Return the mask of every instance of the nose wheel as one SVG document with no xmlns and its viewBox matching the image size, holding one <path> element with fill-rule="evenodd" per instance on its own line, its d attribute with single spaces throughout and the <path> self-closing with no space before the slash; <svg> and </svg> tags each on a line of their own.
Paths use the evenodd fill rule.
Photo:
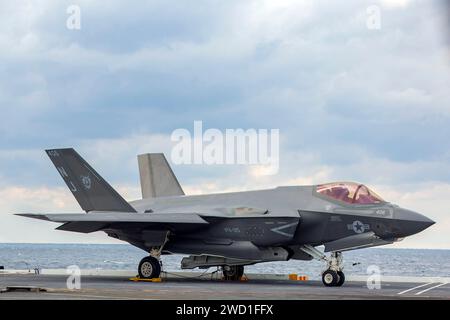
<svg viewBox="0 0 450 320">
<path fill-rule="evenodd" d="M 330 270 L 330 269 L 323 272 L 322 277 L 322 281 L 324 285 L 330 287 L 335 286 L 339 287 L 343 285 L 345 281 L 345 276 L 343 272 L 342 271 L 338 271 Z"/>
<path fill-rule="evenodd" d="M 326 286 L 336 286 L 338 282 L 340 279 L 336 271 L 332 270 L 325 270 L 327 271 L 323 272 L 322 277 L 323 284 Z"/>
<path fill-rule="evenodd" d="M 335 286 L 339 287 L 343 285 L 345 281 L 345 276 L 343 272 L 343 258 L 341 252 L 333 252 L 327 262 L 328 269 L 322 273 L 322 281 L 324 285 L 330 287 Z"/>
<path fill-rule="evenodd" d="M 330 287 L 335 286 L 339 287 L 343 285 L 345 281 L 345 276 L 343 272 L 343 256 L 341 251 L 332 252 L 329 259 L 325 254 L 314 247 L 310 245 L 304 245 L 299 248 L 304 252 L 317 260 L 326 262 L 327 268 L 322 274 L 322 281 L 324 285 Z"/>
</svg>

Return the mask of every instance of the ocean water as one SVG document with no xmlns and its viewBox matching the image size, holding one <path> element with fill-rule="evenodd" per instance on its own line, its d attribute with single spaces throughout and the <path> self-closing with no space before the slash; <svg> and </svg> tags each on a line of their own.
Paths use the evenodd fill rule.
<svg viewBox="0 0 450 320">
<path fill-rule="evenodd" d="M 0 265 L 6 269 L 65 268 L 71 265 L 76 265 L 83 269 L 91 269 L 136 270 L 139 262 L 147 253 L 130 245 L 123 244 L 0 244 Z M 344 265 L 346 274 L 361 275 L 367 275 L 367 267 L 374 265 L 378 266 L 383 275 L 391 276 L 445 276 L 450 277 L 450 250 L 410 249 L 369 248 L 354 251 L 344 252 Z M 318 279 L 324 267 L 324 263 L 317 261 L 305 261 L 292 260 L 284 262 L 278 262 L 262 263 L 246 267 L 246 272 L 253 273 L 296 273 L 308 276 L 313 279 Z M 181 255 L 164 255 L 162 259 L 164 271 L 180 271 Z"/>
</svg>

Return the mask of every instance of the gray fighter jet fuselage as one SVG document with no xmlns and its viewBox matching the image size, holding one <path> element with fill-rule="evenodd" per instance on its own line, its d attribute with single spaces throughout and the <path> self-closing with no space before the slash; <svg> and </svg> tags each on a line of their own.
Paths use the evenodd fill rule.
<svg viewBox="0 0 450 320">
<path fill-rule="evenodd" d="M 20 214 L 24 216 L 63 223 L 58 229 L 79 232 L 104 231 L 110 236 L 127 242 L 148 252 L 150 256 L 143 259 L 139 265 L 139 276 L 146 278 L 158 277 L 161 270 L 160 255 L 173 253 L 191 255 L 182 259 L 182 268 L 207 268 L 213 266 L 221 266 L 226 279 L 237 279 L 243 274 L 244 266 L 261 262 L 319 259 L 327 262 L 327 268 L 321 277 L 326 286 L 341 286 L 344 282 L 342 251 L 389 244 L 419 232 L 431 226 L 434 222 L 421 214 L 405 209 L 385 201 L 364 185 L 350 182 L 341 182 L 307 186 L 281 187 L 265 190 L 190 196 L 185 195 L 162 154 L 148 155 L 148 182 L 143 178 L 143 171 L 141 167 L 141 184 L 150 188 L 150 194 L 142 200 L 126 202 L 72 149 L 47 150 L 58 171 L 86 213 L 76 214 Z M 317 246 L 324 246 L 324 252 L 332 252 L 328 258 Z"/>
</svg>

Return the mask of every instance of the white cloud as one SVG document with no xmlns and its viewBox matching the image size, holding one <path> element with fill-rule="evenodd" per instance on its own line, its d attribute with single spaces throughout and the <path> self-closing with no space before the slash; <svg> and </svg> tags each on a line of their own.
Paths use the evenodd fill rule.
<svg viewBox="0 0 450 320">
<path fill-rule="evenodd" d="M 47 243 L 63 243 L 67 242 L 82 243 L 110 243 L 114 241 L 99 233 L 90 234 L 88 235 L 54 230 L 59 224 L 16 216 L 12 215 L 15 213 L 65 213 L 82 212 L 75 200 L 67 188 L 50 188 L 44 187 L 36 188 L 14 187 L 0 188 L 0 242 Z"/>
<path fill-rule="evenodd" d="M 320 183 L 330 180 L 359 180 L 381 188 L 394 201 L 400 196 L 405 206 L 435 215 L 440 222 L 433 228 L 449 225 L 443 212 L 448 203 L 439 201 L 436 194 L 427 194 L 424 185 L 434 181 L 444 187 L 449 177 L 448 133 L 450 113 L 448 46 L 442 39 L 441 14 L 430 1 L 382 0 L 382 29 L 374 33 L 366 29 L 366 7 L 377 2 L 352 1 L 341 3 L 318 1 L 228 1 L 212 6 L 205 2 L 200 5 L 152 1 L 133 5 L 112 1 L 108 6 L 88 1 L 80 1 L 83 22 L 81 32 L 69 32 L 65 26 L 67 1 L 19 1 L 0 3 L 0 57 L 3 62 L 0 80 L 0 101 L 2 116 L 0 120 L 1 167 L 2 210 L 28 210 L 79 209 L 68 191 L 58 191 L 45 175 L 43 146 L 72 145 L 129 200 L 139 197 L 136 154 L 147 152 L 170 152 L 170 131 L 181 125 L 191 125 L 191 117 L 204 120 L 208 126 L 281 128 L 285 134 L 280 174 L 274 177 L 265 177 L 244 167 L 222 168 L 178 166 L 174 169 L 186 180 L 181 182 L 189 193 L 201 193 L 246 190 L 282 185 Z M 0 236 L 17 239 L 11 226 L 18 222 L 7 217 Z M 430 246 L 440 246 L 437 240 L 430 237 Z M 402 199 L 414 189 L 414 198 Z M 44 179 L 48 187 L 39 186 Z"/>
<path fill-rule="evenodd" d="M 137 173 L 137 155 L 144 153 L 165 153 L 170 162 L 170 152 L 172 144 L 170 139 L 170 135 L 156 134 L 144 134 L 136 133 L 129 136 L 118 138 L 87 140 L 80 141 L 77 148 L 76 148 L 93 167 L 97 167 L 98 164 L 99 169 L 109 172 L 118 172 L 127 174 L 131 172 Z M 129 181 L 128 178 L 123 180 Z"/>
<path fill-rule="evenodd" d="M 388 8 L 406 8 L 411 2 L 411 0 L 381 0 L 382 5 Z"/>
</svg>

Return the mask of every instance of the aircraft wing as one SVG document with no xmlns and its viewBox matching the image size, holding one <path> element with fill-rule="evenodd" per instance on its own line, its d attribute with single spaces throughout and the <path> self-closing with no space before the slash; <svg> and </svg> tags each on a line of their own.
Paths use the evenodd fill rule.
<svg viewBox="0 0 450 320">
<path fill-rule="evenodd" d="M 109 228 L 120 228 L 125 226 L 132 227 L 138 226 L 141 228 L 151 227 L 162 228 L 169 228 L 173 229 L 189 227 L 202 226 L 209 224 L 196 213 L 139 213 L 117 212 L 91 212 L 88 214 L 84 213 L 68 214 L 17 214 L 15 215 L 54 222 L 65 223 L 56 229 L 61 230 L 87 233 Z"/>
<path fill-rule="evenodd" d="M 324 244 L 325 246 L 325 252 L 336 251 L 345 251 L 370 247 L 383 245 L 390 244 L 394 242 L 393 240 L 386 240 L 379 237 L 373 232 L 368 232 L 350 236 L 333 241 Z"/>
</svg>

